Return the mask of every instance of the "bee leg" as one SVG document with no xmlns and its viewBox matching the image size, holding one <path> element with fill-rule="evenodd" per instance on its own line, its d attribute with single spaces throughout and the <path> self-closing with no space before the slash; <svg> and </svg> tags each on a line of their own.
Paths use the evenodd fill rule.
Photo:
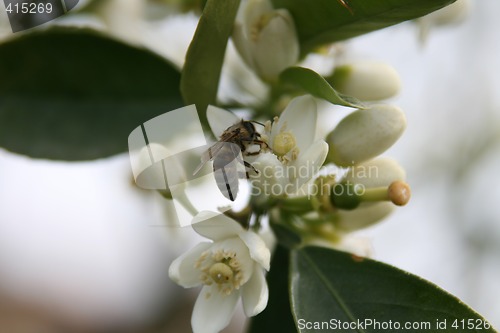
<svg viewBox="0 0 500 333">
<path fill-rule="evenodd" d="M 260 145 L 262 149 L 262 145 L 265 145 L 267 149 L 268 148 L 270 149 L 269 145 L 265 142 L 261 140 L 254 140 L 254 142 Z"/>
<path fill-rule="evenodd" d="M 260 154 L 263 147 L 264 146 L 268 149 L 272 150 L 266 142 L 259 140 L 252 140 L 251 142 L 260 146 L 259 150 L 255 152 L 249 152 L 245 151 L 245 156 L 252 156 Z"/>
<path fill-rule="evenodd" d="M 261 140 L 254 140 L 255 143 L 259 144 L 260 148 L 259 153 L 261 149 L 262 151 L 263 146 L 268 149 L 272 151 L 271 147 L 265 142 Z"/>
<path fill-rule="evenodd" d="M 243 161 L 245 167 L 248 168 L 252 169 L 256 174 L 259 174 L 259 171 L 251 164 L 245 161 Z M 248 173 L 247 171 L 247 175 L 248 177 Z"/>
<path fill-rule="evenodd" d="M 260 154 L 260 151 L 256 151 L 258 152 L 245 152 L 245 155 L 248 156 L 254 156 Z"/>
<path fill-rule="evenodd" d="M 239 159 L 238 160 L 239 162 L 245 166 L 246 170 L 246 178 L 248 179 L 250 178 L 249 175 L 248 171 L 249 169 L 253 171 L 254 173 L 258 175 L 260 173 L 253 165 L 246 161 Z"/>
</svg>

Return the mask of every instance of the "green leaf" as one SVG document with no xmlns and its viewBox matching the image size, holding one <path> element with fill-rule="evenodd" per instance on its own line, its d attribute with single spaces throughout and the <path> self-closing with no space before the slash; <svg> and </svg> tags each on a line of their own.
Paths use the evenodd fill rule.
<svg viewBox="0 0 500 333">
<path fill-rule="evenodd" d="M 381 323 L 413 323 L 430 323 L 430 329 L 425 332 L 496 332 L 490 328 L 483 318 L 458 299 L 433 284 L 413 275 L 388 265 L 368 259 L 357 257 L 350 254 L 329 249 L 314 247 L 307 247 L 291 252 L 291 301 L 295 319 L 300 332 L 318 332 L 318 330 L 303 328 L 305 322 L 326 322 L 339 324 L 335 320 L 347 323 L 364 323 L 367 319 Z M 374 325 L 362 327 L 364 329 L 337 329 L 343 332 L 388 332 L 405 331 L 392 325 L 393 329 L 374 329 Z M 446 321 L 446 329 L 437 328 L 436 323 Z M 467 329 L 468 320 L 473 323 L 473 328 Z M 458 324 L 458 330 L 452 327 L 453 323 Z M 460 321 L 465 318 L 465 328 Z M 413 329 L 413 332 L 425 330 L 421 329 Z"/>
<path fill-rule="evenodd" d="M 289 276 L 289 257 L 290 253 L 285 248 L 278 246 L 273 254 L 271 265 L 271 269 L 267 276 L 267 280 L 269 289 L 269 300 L 266 309 L 260 314 L 253 318 L 252 317 L 249 333 L 258 333 L 295 332 L 296 330 L 291 312 L 288 292 Z"/>
<path fill-rule="evenodd" d="M 322 76 L 310 69 L 299 67 L 289 67 L 280 74 L 280 79 L 282 83 L 289 84 L 301 90 L 319 98 L 325 99 L 333 104 L 357 108 L 365 108 L 362 102 L 353 97 L 347 96 L 337 92 Z"/>
<path fill-rule="evenodd" d="M 0 146 L 14 152 L 38 158 L 69 160 L 86 160 L 100 158 L 127 151 L 127 137 L 133 129 L 151 118 L 182 106 L 183 102 L 179 90 L 180 74 L 169 62 L 152 52 L 125 44 L 88 29 L 68 28 L 52 28 L 29 33 L 0 44 Z"/>
<path fill-rule="evenodd" d="M 234 22 L 239 5 L 240 0 L 208 0 L 205 6 L 194 36 L 187 53 L 186 60 L 182 73 L 181 84 L 181 92 L 186 104 L 196 104 L 199 115 L 203 123 L 206 123 L 206 109 L 209 104 L 215 105 L 220 75 L 228 39 L 232 32 Z"/>
<path fill-rule="evenodd" d="M 314 0 L 310 1 L 298 0 L 272 0 L 276 8 L 285 8 L 289 10 L 295 21 L 303 55 L 321 45 L 347 39 L 396 24 L 404 21 L 414 19 L 434 11 L 454 2 L 455 0 L 345 0 Z M 350 9 L 345 7 L 342 3 L 343 1 Z"/>
<path fill-rule="evenodd" d="M 286 224 L 278 223 L 271 223 L 270 225 L 277 240 L 278 240 L 279 244 L 287 248 L 291 249 L 299 246 L 302 240 L 300 236 Z"/>
</svg>

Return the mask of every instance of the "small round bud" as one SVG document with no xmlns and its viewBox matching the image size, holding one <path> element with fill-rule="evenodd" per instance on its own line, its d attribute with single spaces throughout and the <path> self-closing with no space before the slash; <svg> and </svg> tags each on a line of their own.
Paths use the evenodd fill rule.
<svg viewBox="0 0 500 333">
<path fill-rule="evenodd" d="M 328 135 L 326 140 L 329 145 L 329 151 L 326 162 L 332 162 L 339 166 L 352 166 L 371 159 L 382 153 L 394 144 L 402 134 L 406 127 L 406 119 L 404 114 L 401 109 L 391 105 L 374 105 L 368 109 L 358 110 L 350 114 L 342 120 L 332 132 Z"/>
<path fill-rule="evenodd" d="M 393 203 L 398 206 L 402 206 L 406 205 L 409 201 L 411 196 L 411 191 L 410 187 L 406 182 L 400 181 L 396 181 L 392 183 L 391 183 L 388 189 L 388 194 L 389 198 L 392 202 Z"/>
</svg>

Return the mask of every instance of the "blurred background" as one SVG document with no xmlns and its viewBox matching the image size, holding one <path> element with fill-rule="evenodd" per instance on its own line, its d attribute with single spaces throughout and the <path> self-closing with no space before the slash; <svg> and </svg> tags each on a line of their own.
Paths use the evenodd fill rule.
<svg viewBox="0 0 500 333">
<path fill-rule="evenodd" d="M 345 55 L 353 59 L 381 60 L 395 67 L 403 81 L 400 96 L 390 101 L 404 109 L 408 119 L 408 128 L 401 140 L 385 154 L 397 159 L 406 169 L 413 196 L 409 205 L 399 209 L 386 221 L 358 233 L 372 240 L 375 259 L 394 265 L 431 281 L 458 297 L 490 321 L 496 328 L 500 327 L 500 201 L 500 55 L 500 23 L 496 16 L 500 11 L 500 3 L 496 0 L 469 2 L 465 16 L 455 23 L 441 26 L 430 22 L 410 22 L 354 39 L 343 46 Z M 161 227 L 169 212 L 169 204 L 156 193 L 140 190 L 133 183 L 127 154 L 90 162 L 70 163 L 31 159 L 0 149 L 0 332 L 190 332 L 189 317 L 197 290 L 186 291 L 169 281 L 168 270 L 170 262 L 197 241 L 190 229 Z M 181 67 L 184 54 L 196 26 L 196 15 L 187 13 L 176 15 L 175 5 L 164 6 L 158 1 L 129 0 L 120 2 L 112 0 L 100 7 L 95 15 L 88 12 L 64 16 L 52 23 L 90 25 L 131 42 L 149 46 Z M 0 4 L 0 38 L 11 36 L 3 10 Z M 225 332 L 241 332 L 244 324 L 240 315 Z M 221 89 L 228 89 L 227 81 L 222 80 Z"/>
</svg>

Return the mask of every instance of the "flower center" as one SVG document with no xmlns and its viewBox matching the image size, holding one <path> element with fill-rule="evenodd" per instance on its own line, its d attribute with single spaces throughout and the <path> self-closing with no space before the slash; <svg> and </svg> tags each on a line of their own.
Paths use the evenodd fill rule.
<svg viewBox="0 0 500 333">
<path fill-rule="evenodd" d="M 296 140 L 294 135 L 289 131 L 285 131 L 277 134 L 274 139 L 273 144 L 273 152 L 278 156 L 284 156 L 294 148 L 296 147 Z"/>
<path fill-rule="evenodd" d="M 232 270 L 227 264 L 221 263 L 215 263 L 215 264 L 211 266 L 209 270 L 209 274 L 213 281 L 217 284 L 223 284 L 232 280 L 234 275 Z"/>
<path fill-rule="evenodd" d="M 243 278 L 243 273 L 241 268 L 241 264 L 237 257 L 235 252 L 231 252 L 220 250 L 219 251 L 213 252 L 208 251 L 204 252 L 196 262 L 195 267 L 201 270 L 202 274 L 201 279 L 202 283 L 206 285 L 211 285 L 215 283 L 218 287 L 219 291 L 229 296 L 235 289 L 237 290 L 241 286 Z"/>
</svg>

